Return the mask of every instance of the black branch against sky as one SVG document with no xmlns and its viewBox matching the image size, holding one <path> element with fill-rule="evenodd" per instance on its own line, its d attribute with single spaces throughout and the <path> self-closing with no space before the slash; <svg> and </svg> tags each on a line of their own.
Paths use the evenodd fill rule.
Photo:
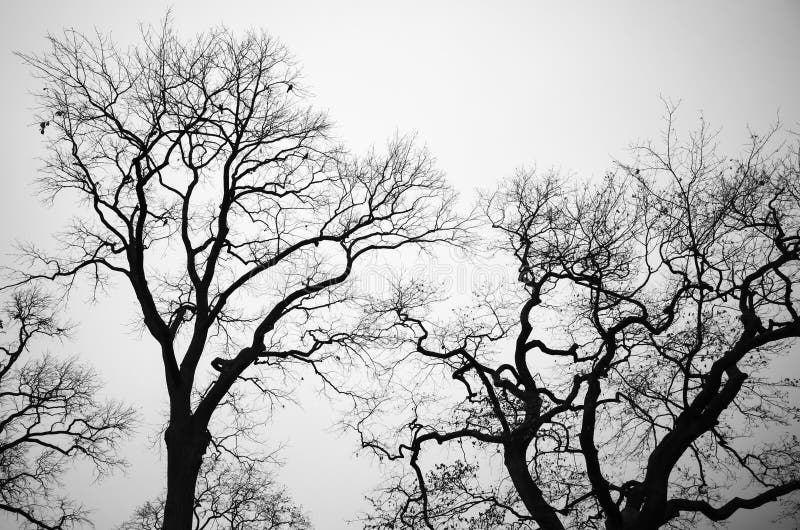
<svg viewBox="0 0 800 530">
<path fill-rule="evenodd" d="M 483 201 L 486 218 L 495 231 L 497 249 L 507 254 L 518 267 L 518 304 L 489 293 L 452 324 L 437 323 L 428 317 L 437 293 L 419 282 L 397 285 L 395 298 L 370 308 L 377 336 L 417 354 L 417 382 L 435 378 L 438 390 L 428 396 L 420 383 L 396 388 L 395 400 L 405 400 L 408 419 L 392 433 L 379 423 L 387 403 L 376 401 L 348 423 L 361 434 L 363 446 L 388 459 L 407 461 L 409 473 L 401 472 L 373 497 L 374 512 L 364 516 L 366 528 L 593 528 L 618 529 L 693 528 L 703 520 L 722 521 L 739 512 L 784 498 L 792 514 L 800 484 L 800 449 L 788 426 L 797 424 L 797 382 L 776 371 L 774 363 L 791 348 L 800 332 L 800 156 L 795 142 L 774 146 L 776 129 L 763 136 L 751 135 L 749 148 L 741 157 L 727 158 L 715 152 L 714 135 L 704 122 L 681 143 L 673 126 L 674 107 L 668 106 L 664 143 L 636 146 L 632 162 L 620 163 L 599 182 L 576 188 L 557 174 L 521 171 Z M 447 377 L 461 387 L 463 397 L 448 407 L 439 406 L 436 396 L 447 396 Z M 500 459 L 506 475 L 487 484 L 488 454 Z M 440 444 L 454 448 L 459 456 L 426 469 L 422 462 L 436 462 Z"/>
<path fill-rule="evenodd" d="M 134 409 L 119 402 L 99 399 L 100 379 L 95 371 L 71 358 L 62 358 L 54 354 L 38 354 L 30 349 L 48 339 L 64 339 L 71 327 L 57 318 L 55 301 L 39 289 L 30 287 L 12 292 L 2 309 L 0 321 L 0 476 L 0 510 L 14 516 L 22 527 L 49 530 L 64 530 L 86 526 L 89 512 L 78 502 L 62 495 L 62 478 L 72 465 L 82 461 L 90 463 L 99 478 L 126 464 L 118 454 L 119 444 L 132 433 L 137 421 Z"/>
<path fill-rule="evenodd" d="M 38 118 L 49 152 L 39 186 L 48 200 L 81 200 L 74 222 L 59 232 L 60 251 L 47 252 L 39 245 L 24 245 L 25 267 L 17 271 L 17 285 L 51 280 L 69 289 L 77 277 L 86 276 L 96 289 L 126 289 L 138 301 L 143 326 L 154 342 L 141 353 L 161 355 L 164 378 L 169 398 L 169 419 L 165 433 L 168 472 L 163 529 L 188 530 L 192 524 L 196 480 L 214 433 L 208 431 L 215 411 L 227 404 L 234 387 L 250 381 L 270 398 L 280 398 L 282 389 L 259 379 L 252 367 L 260 364 L 266 373 L 278 374 L 296 364 L 308 364 L 325 379 L 321 353 L 329 346 L 341 346 L 345 339 L 331 333 L 331 314 L 356 301 L 347 284 L 365 256 L 410 245 L 461 244 L 466 223 L 454 213 L 455 196 L 426 151 L 415 146 L 412 138 L 396 137 L 384 151 L 357 158 L 330 140 L 330 120 L 303 103 L 304 90 L 295 64 L 285 47 L 267 34 L 251 32 L 239 39 L 224 29 L 214 29 L 185 42 L 175 35 L 167 18 L 161 27 L 144 29 L 139 46 L 121 51 L 104 35 L 87 36 L 72 30 L 49 38 L 50 50 L 40 55 L 21 55 L 40 81 Z"/>
</svg>

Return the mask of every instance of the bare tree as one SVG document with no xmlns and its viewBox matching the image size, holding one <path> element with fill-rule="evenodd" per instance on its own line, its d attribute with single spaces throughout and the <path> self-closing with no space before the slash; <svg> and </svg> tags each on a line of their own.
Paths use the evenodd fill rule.
<svg viewBox="0 0 800 530">
<path fill-rule="evenodd" d="M 375 498 L 376 512 L 366 516 L 367 528 L 596 528 L 617 529 L 694 528 L 702 521 L 723 521 L 741 510 L 755 509 L 800 490 L 800 453 L 797 442 L 799 380 L 776 369 L 780 357 L 790 353 L 800 330 L 800 152 L 797 145 L 771 147 L 775 130 L 762 137 L 752 134 L 748 152 L 734 160 L 715 153 L 714 136 L 705 123 L 679 143 L 673 123 L 674 107 L 669 107 L 663 148 L 648 144 L 636 147 L 634 161 L 605 176 L 601 182 L 575 190 L 556 175 L 522 171 L 484 202 L 486 214 L 501 237 L 500 247 L 518 267 L 519 306 L 488 297 L 455 325 L 436 324 L 426 317 L 432 294 L 421 284 L 401 286 L 392 300 L 377 302 L 373 309 L 375 334 L 411 342 L 424 374 L 414 379 L 438 381 L 432 396 L 412 387 L 406 425 L 392 437 L 380 430 L 381 407 L 364 410 L 352 425 L 361 432 L 363 445 L 390 459 L 408 458 L 412 474 L 395 477 Z M 424 472 L 423 455 L 438 445 L 455 446 L 456 461 Z M 449 407 L 442 374 L 450 376 L 465 392 Z M 487 481 L 475 467 L 501 462 L 504 476 Z"/>
<path fill-rule="evenodd" d="M 23 527 L 59 530 L 73 528 L 88 522 L 88 512 L 78 503 L 60 495 L 61 478 L 70 465 L 83 459 L 91 463 L 100 476 L 125 463 L 117 456 L 118 443 L 132 431 L 135 418 L 134 410 L 117 402 L 99 400 L 97 394 L 101 387 L 96 373 L 72 359 L 61 360 L 49 354 L 28 360 L 31 344 L 41 337 L 62 338 L 67 332 L 67 325 L 59 323 L 53 311 L 53 301 L 36 288 L 14 292 L 10 301 L 3 309 L 4 317 L 0 323 L 0 333 L 3 338 L 0 363 L 0 509 L 16 517 Z"/>
<path fill-rule="evenodd" d="M 143 30 L 141 46 L 124 51 L 102 35 L 91 37 L 72 31 L 49 37 L 50 51 L 40 56 L 22 55 L 42 84 L 38 122 L 50 149 L 40 187 L 51 201 L 64 195 L 84 201 L 73 224 L 60 233 L 61 250 L 50 253 L 31 245 L 24 247 L 29 262 L 18 281 L 57 280 L 68 286 L 84 272 L 98 288 L 110 288 L 113 277 L 128 285 L 141 310 L 142 321 L 162 360 L 169 399 L 169 424 L 165 433 L 168 475 L 163 529 L 191 529 L 197 476 L 210 441 L 209 422 L 239 380 L 252 382 L 268 396 L 281 397 L 280 375 L 294 364 L 309 364 L 320 375 L 337 360 L 325 348 L 340 346 L 349 336 L 338 333 L 336 319 L 354 299 L 347 282 L 363 257 L 382 250 L 442 241 L 454 242 L 463 226 L 453 213 L 454 196 L 428 154 L 403 137 L 390 142 L 387 154 L 372 153 L 360 160 L 330 144 L 328 119 L 302 104 L 303 91 L 293 59 L 282 45 L 266 34 L 250 33 L 238 39 L 225 29 L 212 30 L 186 42 L 177 38 L 167 19 L 161 28 Z"/>
<path fill-rule="evenodd" d="M 293 503 L 284 488 L 277 485 L 272 475 L 264 469 L 265 462 L 261 460 L 245 460 L 233 458 L 225 453 L 215 452 L 203 462 L 199 473 L 193 513 L 193 530 L 307 530 L 311 528 L 310 521 L 298 506 Z M 120 526 L 118 530 L 160 530 L 163 525 L 163 506 L 166 498 L 162 497 L 154 501 L 147 502 L 138 508 L 133 518 Z"/>
</svg>

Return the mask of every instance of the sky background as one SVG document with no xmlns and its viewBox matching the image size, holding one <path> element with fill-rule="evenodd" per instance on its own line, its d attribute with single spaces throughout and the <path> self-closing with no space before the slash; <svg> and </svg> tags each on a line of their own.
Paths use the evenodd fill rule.
<svg viewBox="0 0 800 530">
<path fill-rule="evenodd" d="M 788 129 L 800 130 L 800 2 L 576 2 L 554 3 L 518 2 L 200 2 L 48 2 L 30 1 L 0 3 L 0 101 L 1 111 L 0 261 L 7 263 L 13 240 L 39 240 L 56 231 L 70 204 L 44 209 L 36 199 L 32 184 L 44 149 L 32 114 L 32 77 L 12 51 L 35 52 L 44 49 L 44 36 L 68 26 L 84 32 L 110 32 L 119 44 L 136 43 L 139 23 L 157 23 L 171 4 L 176 28 L 187 37 L 222 22 L 235 32 L 260 27 L 286 43 L 301 65 L 315 105 L 330 112 L 339 138 L 357 152 L 382 143 L 396 132 L 417 132 L 467 203 L 476 188 L 489 188 L 521 166 L 554 167 L 584 179 L 600 175 L 638 139 L 658 138 L 663 127 L 663 97 L 682 101 L 679 128 L 685 131 L 702 116 L 721 130 L 721 148 L 735 153 L 747 141 L 746 126 L 762 131 L 779 117 Z M 95 484 L 81 472 L 71 476 L 70 488 L 93 510 L 98 530 L 109 528 L 125 519 L 135 506 L 159 493 L 165 462 L 149 442 L 166 404 L 158 357 L 150 342 L 131 330 L 135 312 L 127 292 L 117 290 L 93 305 L 78 299 L 72 304 L 70 318 L 81 325 L 63 353 L 75 353 L 95 365 L 107 383 L 110 394 L 132 401 L 146 416 L 138 437 L 124 448 L 132 465 L 127 472 Z M 335 414 L 326 402 L 305 391 L 302 408 L 283 409 L 270 427 L 270 443 L 287 443 L 281 477 L 321 530 L 340 530 L 365 507 L 363 496 L 379 478 L 379 469 L 371 459 L 354 457 L 355 439 L 334 433 Z M 746 514 L 733 520 L 730 528 L 770 527 L 763 517 Z"/>
</svg>

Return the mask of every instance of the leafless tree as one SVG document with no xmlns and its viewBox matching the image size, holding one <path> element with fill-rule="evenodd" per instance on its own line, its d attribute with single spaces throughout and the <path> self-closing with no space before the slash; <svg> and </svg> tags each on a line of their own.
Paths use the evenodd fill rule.
<svg viewBox="0 0 800 530">
<path fill-rule="evenodd" d="M 88 522 L 88 512 L 78 503 L 60 495 L 61 478 L 70 465 L 82 459 L 90 462 L 101 476 L 124 463 L 117 455 L 118 444 L 133 430 L 135 415 L 133 409 L 114 401 L 101 401 L 97 395 L 101 387 L 96 373 L 72 359 L 62 360 L 50 355 L 29 358 L 31 345 L 41 337 L 61 338 L 67 333 L 67 326 L 59 322 L 53 312 L 53 301 L 39 290 L 31 288 L 15 292 L 3 310 L 0 332 L 3 342 L 0 346 L 0 480 L 0 510 L 14 516 L 24 528 L 55 529 L 60 530 L 78 527 Z"/>
<path fill-rule="evenodd" d="M 717 155 L 714 136 L 705 123 L 679 143 L 673 122 L 675 107 L 669 107 L 663 144 L 637 146 L 632 163 L 621 163 L 601 181 L 576 190 L 557 175 L 522 171 L 484 202 L 486 214 L 501 237 L 499 246 L 518 267 L 518 306 L 488 296 L 455 325 L 436 324 L 427 317 L 433 294 L 418 283 L 399 287 L 393 299 L 377 302 L 372 309 L 376 334 L 412 343 L 420 370 L 414 380 L 437 380 L 432 396 L 412 385 L 403 432 L 380 432 L 381 406 L 363 410 L 351 424 L 361 432 L 363 444 L 385 459 L 408 459 L 411 473 L 390 481 L 375 498 L 376 511 L 365 518 L 367 528 L 596 528 L 617 529 L 694 528 L 703 521 L 724 521 L 741 510 L 754 509 L 780 499 L 789 502 L 800 487 L 797 392 L 800 381 L 776 368 L 800 334 L 800 152 L 796 143 L 773 146 L 777 129 L 762 137 L 752 133 L 745 155 L 734 159 Z M 456 459 L 425 472 L 421 462 L 438 445 L 455 446 Z M 442 373 L 464 391 L 452 406 L 442 407 L 448 396 Z M 502 463 L 503 475 L 489 482 L 475 467 Z M 440 450 L 428 458 L 444 459 Z"/>
<path fill-rule="evenodd" d="M 307 530 L 311 528 L 310 521 L 298 506 L 293 503 L 284 488 L 277 485 L 272 475 L 264 469 L 264 460 L 245 460 L 233 458 L 226 453 L 215 452 L 205 459 L 199 473 L 193 513 L 193 530 Z M 148 502 L 138 508 L 133 518 L 120 526 L 118 530 L 158 530 L 162 528 L 165 497 Z"/>
<path fill-rule="evenodd" d="M 85 273 L 97 288 L 111 288 L 114 277 L 128 285 L 140 308 L 142 321 L 162 361 L 169 398 L 169 424 L 165 432 L 168 474 L 163 529 L 188 530 L 192 525 L 196 479 L 211 438 L 209 422 L 238 381 L 249 381 L 271 398 L 283 395 L 280 377 L 295 364 L 307 364 L 324 378 L 325 367 L 336 364 L 336 357 L 325 352 L 346 342 L 349 336 L 338 331 L 337 318 L 355 298 L 347 283 L 364 257 L 380 251 L 441 241 L 457 242 L 463 223 L 453 214 L 453 195 L 427 153 L 405 137 L 390 142 L 387 153 L 357 158 L 330 143 L 327 117 L 306 107 L 296 65 L 283 45 L 265 34 L 249 33 L 239 39 L 223 28 L 212 30 L 186 42 L 175 35 L 167 19 L 161 28 L 143 30 L 140 46 L 121 51 L 104 35 L 86 36 L 72 30 L 49 38 L 50 50 L 40 56 L 22 55 L 41 83 L 39 124 L 50 151 L 40 183 L 47 199 L 78 198 L 83 204 L 74 222 L 60 233 L 61 250 L 50 252 L 31 244 L 22 249 L 29 260 L 18 281 L 56 280 L 69 287 L 77 276 Z"/>
</svg>

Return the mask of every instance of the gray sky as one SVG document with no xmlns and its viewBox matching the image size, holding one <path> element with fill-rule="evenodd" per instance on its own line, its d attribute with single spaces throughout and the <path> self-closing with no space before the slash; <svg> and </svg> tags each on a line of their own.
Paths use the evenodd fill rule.
<svg viewBox="0 0 800 530">
<path fill-rule="evenodd" d="M 659 95 L 681 101 L 683 131 L 695 122 L 701 111 L 708 122 L 723 129 L 720 140 L 723 147 L 734 151 L 746 141 L 746 125 L 762 130 L 779 116 L 789 128 L 800 131 L 800 3 L 791 1 L 741 2 L 635 2 L 581 3 L 487 2 L 227 2 L 172 1 L 175 24 L 185 36 L 222 22 L 234 30 L 262 27 L 286 43 L 301 64 L 317 105 L 329 111 L 341 139 L 358 151 L 382 142 L 396 131 L 419 133 L 455 186 L 469 196 L 476 187 L 488 187 L 520 166 L 557 167 L 583 178 L 601 174 L 636 139 L 658 137 L 664 108 Z M 2 172 L 0 251 L 7 253 L 14 239 L 38 239 L 53 232 L 69 205 L 47 211 L 33 197 L 31 184 L 43 151 L 27 92 L 33 86 L 27 70 L 11 52 L 41 50 L 45 34 L 70 26 L 82 31 L 109 31 L 120 44 L 135 42 L 138 22 L 157 22 L 168 5 L 160 2 L 41 2 L 30 0 L 0 4 L 0 58 L 3 81 L 0 85 Z M 137 504 L 160 492 L 163 462 L 146 441 L 165 405 L 159 362 L 150 342 L 129 331 L 134 314 L 128 293 L 113 292 L 94 307 L 77 300 L 71 318 L 82 325 L 68 348 L 96 364 L 114 396 L 127 398 L 148 412 L 140 437 L 126 448 L 133 466 L 126 473 L 93 485 L 79 473 L 72 484 L 95 511 L 96 528 L 105 529 L 123 520 Z M 282 456 L 289 462 L 280 475 L 321 530 L 338 530 L 363 507 L 362 496 L 380 475 L 369 459 L 354 459 L 355 440 L 325 431 L 335 419 L 325 402 L 312 400 L 277 417 L 271 441 L 289 443 Z M 730 528 L 748 528 L 756 520 L 743 515 Z"/>
</svg>

